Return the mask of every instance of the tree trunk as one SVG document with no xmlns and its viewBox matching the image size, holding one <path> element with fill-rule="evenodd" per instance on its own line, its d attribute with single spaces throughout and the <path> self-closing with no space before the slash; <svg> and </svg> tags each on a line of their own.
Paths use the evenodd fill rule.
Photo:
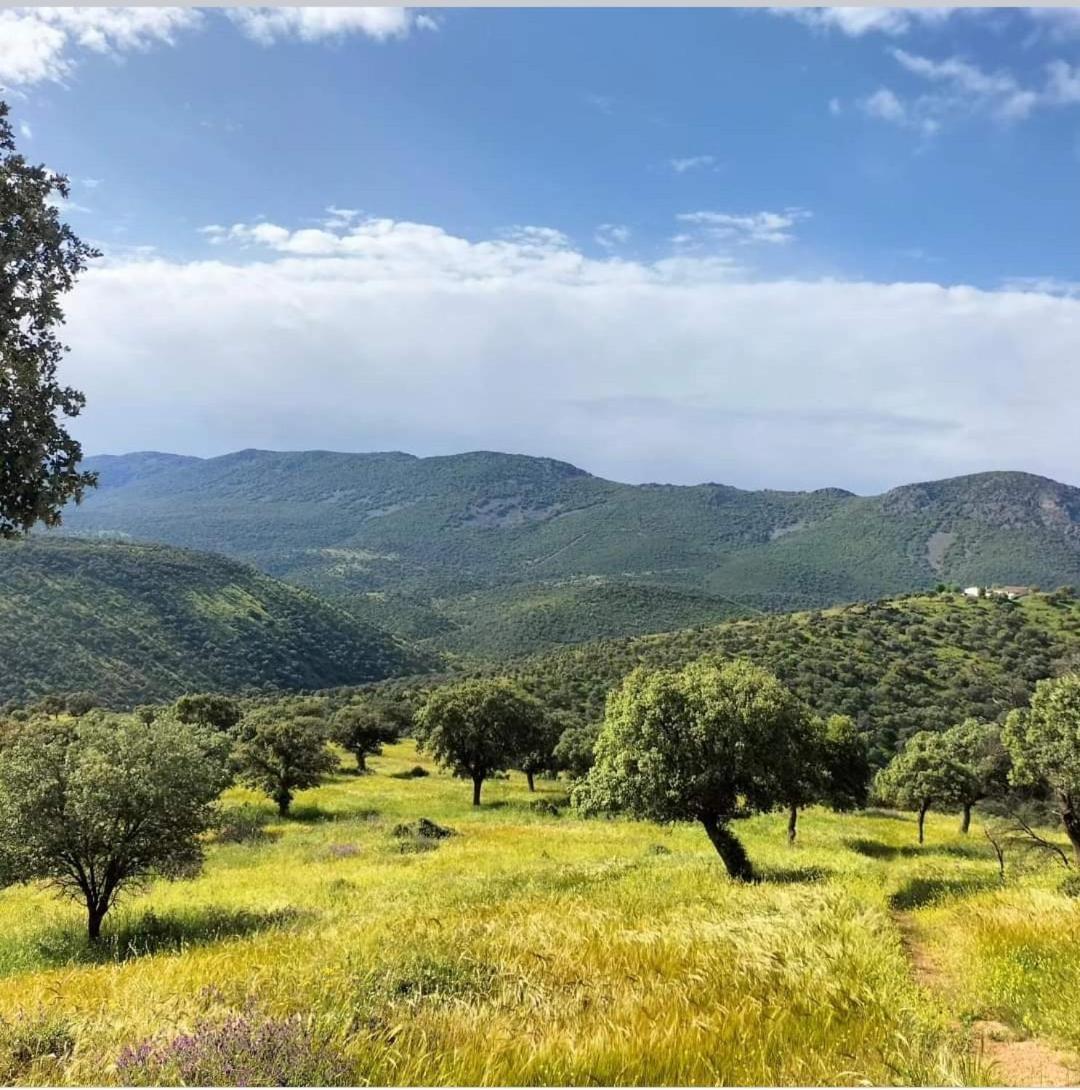
<svg viewBox="0 0 1080 1090">
<path fill-rule="evenodd" d="M 702 822 L 711 842 L 721 858 L 730 876 L 736 880 L 745 881 L 755 881 L 753 868 L 742 844 L 727 827 L 726 823 L 713 818 L 703 818 Z"/>
<path fill-rule="evenodd" d="M 100 935 L 101 926 L 106 910 L 94 905 L 88 905 L 88 938 L 91 943 L 96 943 Z"/>
<path fill-rule="evenodd" d="M 366 757 L 363 751 L 360 751 L 356 754 L 358 770 L 361 772 L 366 772 Z"/>
<path fill-rule="evenodd" d="M 278 807 L 279 816 L 283 817 L 287 817 L 292 799 L 292 793 L 286 789 L 281 789 L 275 795 L 275 801 Z"/>
<path fill-rule="evenodd" d="M 787 839 L 790 844 L 794 844 L 797 836 L 798 808 L 797 804 L 790 804 L 787 831 Z"/>
<path fill-rule="evenodd" d="M 483 781 L 483 777 L 479 777 L 473 776 L 473 806 L 480 806 L 481 787 Z"/>
<path fill-rule="evenodd" d="M 526 771 L 526 775 L 528 787 L 529 792 L 535 792 L 534 773 L 531 771 Z"/>
<path fill-rule="evenodd" d="M 963 814 L 960 828 L 960 832 L 965 835 L 969 833 L 972 807 L 972 803 L 964 803 L 963 808 Z"/>
<path fill-rule="evenodd" d="M 1067 834 L 1072 845 L 1077 864 L 1080 866 L 1080 812 L 1073 804 L 1071 797 L 1063 796 L 1061 802 L 1061 810 L 1062 820 Z"/>
<path fill-rule="evenodd" d="M 918 814 L 918 842 L 921 846 L 924 842 L 924 827 L 926 814 L 929 808 L 929 804 L 923 802 L 920 806 Z"/>
</svg>

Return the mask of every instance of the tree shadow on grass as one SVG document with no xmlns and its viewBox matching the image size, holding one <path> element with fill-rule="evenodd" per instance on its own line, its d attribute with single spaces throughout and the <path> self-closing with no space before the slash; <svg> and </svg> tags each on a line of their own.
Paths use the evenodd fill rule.
<svg viewBox="0 0 1080 1090">
<path fill-rule="evenodd" d="M 997 879 L 983 876 L 960 879 L 934 878 L 918 877 L 910 879 L 898 890 L 889 897 L 890 908 L 904 911 L 918 908 L 952 898 L 965 896 L 997 887 L 999 883 Z"/>
<path fill-rule="evenodd" d="M 286 820 L 304 824 L 314 824 L 339 820 L 340 815 L 336 812 L 326 810 L 316 804 L 302 804 L 291 808 Z"/>
<path fill-rule="evenodd" d="M 848 838 L 843 841 L 845 846 L 856 853 L 869 858 L 887 860 L 894 859 L 905 853 L 903 849 L 887 844 L 881 841 L 868 838 Z"/>
<path fill-rule="evenodd" d="M 259 911 L 210 907 L 177 912 L 122 914 L 112 921 L 107 918 L 98 942 L 91 944 L 81 928 L 55 927 L 40 935 L 35 942 L 37 958 L 47 966 L 114 963 L 152 954 L 178 952 L 189 947 L 206 945 L 271 929 L 296 926 L 313 914 L 292 908 Z"/>
<path fill-rule="evenodd" d="M 758 869 L 758 881 L 770 884 L 791 884 L 814 883 L 827 880 L 834 872 L 828 868 L 810 865 L 806 866 L 763 868 Z"/>
</svg>

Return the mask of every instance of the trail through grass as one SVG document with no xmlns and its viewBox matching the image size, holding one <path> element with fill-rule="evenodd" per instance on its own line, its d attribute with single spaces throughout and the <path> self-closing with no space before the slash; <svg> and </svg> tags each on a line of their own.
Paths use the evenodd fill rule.
<svg viewBox="0 0 1080 1090">
<path fill-rule="evenodd" d="M 931 817 L 926 848 L 917 848 L 913 821 L 892 814 L 836 815 L 811 810 L 800 822 L 800 844 L 788 848 L 781 815 L 743 822 L 739 829 L 765 880 L 756 886 L 731 883 L 701 830 L 616 820 L 578 821 L 561 805 L 566 785 L 539 780 L 533 795 L 518 776 L 485 784 L 483 808 L 472 810 L 469 785 L 439 773 L 406 741 L 372 762 L 372 775 L 345 774 L 297 798 L 295 820 L 277 821 L 269 804 L 245 790 L 230 791 L 227 805 L 258 807 L 268 823 L 242 842 L 211 844 L 206 872 L 194 882 L 161 883 L 116 910 L 99 951 L 86 950 L 79 912 L 42 890 L 19 888 L 0 892 L 0 1074 L 10 1083 L 77 1083 L 226 1079 L 243 1052 L 252 1079 L 390 1084 L 982 1084 L 993 1074 L 971 1049 L 970 1021 L 988 1016 L 1068 1044 L 1075 1004 L 1080 902 L 1057 891 L 1053 872 L 1034 875 L 1015 888 L 997 889 L 990 850 L 956 835 L 953 817 Z M 893 913 L 907 913 L 941 965 L 942 988 L 925 988 L 915 979 Z M 394 830 L 423 816 L 454 831 L 441 841 Z M 965 968 L 961 949 L 980 960 L 977 973 Z M 419 764 L 432 775 L 400 776 Z"/>
</svg>

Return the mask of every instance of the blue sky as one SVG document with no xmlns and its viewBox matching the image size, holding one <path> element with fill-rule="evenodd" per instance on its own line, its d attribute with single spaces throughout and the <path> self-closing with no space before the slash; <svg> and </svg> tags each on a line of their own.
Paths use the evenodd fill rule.
<svg viewBox="0 0 1080 1090">
<path fill-rule="evenodd" d="M 563 457 L 618 479 L 723 480 L 746 486 L 881 488 L 909 479 L 1008 466 L 1080 481 L 1063 401 L 1080 392 L 1071 373 L 1080 343 L 1076 248 L 1080 186 L 1080 14 L 1067 10 L 504 10 L 432 9 L 245 9 L 22 9 L 0 12 L 0 76 L 25 151 L 73 177 L 70 222 L 107 252 L 70 301 L 68 375 L 91 399 L 76 429 L 93 452 L 155 447 L 209 455 L 244 446 L 408 449 L 421 454 L 491 446 Z"/>
</svg>

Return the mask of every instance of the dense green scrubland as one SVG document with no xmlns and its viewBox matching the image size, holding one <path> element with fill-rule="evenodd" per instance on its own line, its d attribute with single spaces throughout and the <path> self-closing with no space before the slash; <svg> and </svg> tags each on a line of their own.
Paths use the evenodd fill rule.
<svg viewBox="0 0 1080 1090">
<path fill-rule="evenodd" d="M 259 812 L 265 825 L 237 843 L 237 821 L 224 822 L 201 878 L 162 884 L 126 901 L 107 922 L 100 950 L 86 948 L 80 913 L 41 890 L 15 888 L 0 893 L 0 1058 L 7 1082 L 72 1083 L 211 1081 L 230 1065 L 232 1081 L 406 1085 L 627 1084 L 982 1084 L 1007 1081 L 979 1045 L 979 1019 L 995 1018 L 1054 1047 L 1080 1047 L 1074 1008 L 1080 981 L 1080 901 L 1060 893 L 1061 872 L 1010 867 L 1002 884 L 990 848 L 978 835 L 959 837 L 953 816 L 930 816 L 927 845 L 916 847 L 914 819 L 889 813 L 840 816 L 809 810 L 796 847 L 787 847 L 779 814 L 741 821 L 739 831 L 761 868 L 761 884 L 731 883 L 699 827 L 612 820 L 580 821 L 562 808 L 564 785 L 541 780 L 531 796 L 519 774 L 490 783 L 485 807 L 471 808 L 468 784 L 441 774 L 406 741 L 373 760 L 371 776 L 340 775 L 297 798 L 294 821 L 279 822 L 265 798 L 232 788 L 225 804 Z M 453 830 L 452 837 L 429 842 L 397 827 L 425 816 Z M 932 984 L 915 977 L 911 935 L 939 965 Z M 407 776 L 419 764 L 430 776 Z"/>
<path fill-rule="evenodd" d="M 870 737 L 875 763 L 885 764 L 902 740 L 921 729 L 941 730 L 971 716 L 992 720 L 1027 702 L 1035 682 L 1080 661 L 1080 603 L 1068 594 L 1038 594 L 1013 602 L 1002 599 L 971 599 L 956 593 L 939 593 L 817 611 L 760 617 L 670 633 L 597 642 L 465 671 L 480 674 L 495 672 L 512 677 L 551 708 L 565 712 L 570 723 L 600 722 L 607 692 L 636 666 L 677 667 L 701 656 L 744 657 L 772 671 L 816 712 L 849 714 Z M 386 682 L 388 691 L 413 690 L 425 684 L 417 679 Z"/>
<path fill-rule="evenodd" d="M 317 597 L 222 557 L 159 546 L 37 538 L 28 541 L 0 543 L 0 700 L 29 701 L 49 693 L 90 690 L 99 704 L 116 705 L 170 699 L 190 690 L 248 690 L 321 687 L 370 681 L 431 666 L 432 659 Z"/>
</svg>

